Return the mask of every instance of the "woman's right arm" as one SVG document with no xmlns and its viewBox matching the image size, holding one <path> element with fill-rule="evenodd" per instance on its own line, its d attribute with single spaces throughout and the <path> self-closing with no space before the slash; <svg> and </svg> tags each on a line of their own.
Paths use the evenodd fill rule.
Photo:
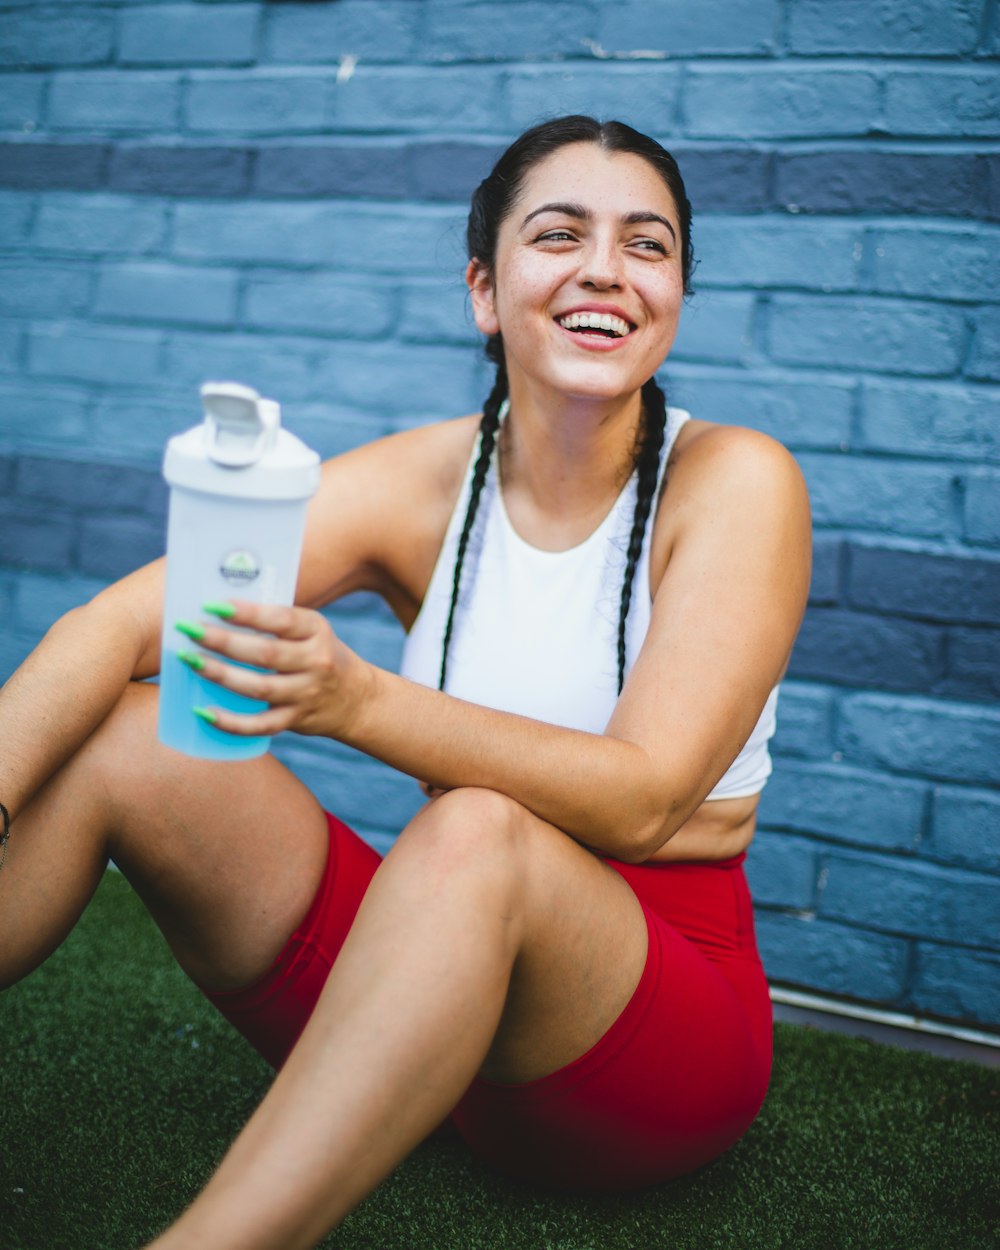
<svg viewBox="0 0 1000 1250">
<path fill-rule="evenodd" d="M 73 755 L 113 709 L 129 681 L 150 676 L 158 672 L 164 565 L 162 558 L 140 569 L 98 594 L 93 600 L 61 617 L 0 691 L 0 798 L 13 820 L 42 785 Z"/>
</svg>

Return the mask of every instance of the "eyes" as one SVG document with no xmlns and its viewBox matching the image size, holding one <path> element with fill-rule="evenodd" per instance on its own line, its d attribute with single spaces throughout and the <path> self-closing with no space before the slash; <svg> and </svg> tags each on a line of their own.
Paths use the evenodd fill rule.
<svg viewBox="0 0 1000 1250">
<path fill-rule="evenodd" d="M 629 250 L 663 256 L 669 255 L 669 249 L 664 243 L 650 236 L 638 236 L 628 240 L 626 245 Z M 556 228 L 545 231 L 537 236 L 534 242 L 540 244 L 571 244 L 578 241 L 578 236 L 575 232 L 565 228 Z"/>
</svg>

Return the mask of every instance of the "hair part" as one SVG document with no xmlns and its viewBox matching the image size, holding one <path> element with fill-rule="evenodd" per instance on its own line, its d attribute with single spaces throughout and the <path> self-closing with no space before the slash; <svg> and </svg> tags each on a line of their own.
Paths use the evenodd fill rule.
<svg viewBox="0 0 1000 1250">
<path fill-rule="evenodd" d="M 691 241 L 691 208 L 677 162 L 657 141 L 618 121 L 602 122 L 586 115 L 571 115 L 547 121 L 529 129 L 508 147 L 472 196 L 466 234 L 468 256 L 493 275 L 500 227 L 517 202 L 528 173 L 538 163 L 561 148 L 576 143 L 594 143 L 606 152 L 634 154 L 646 160 L 661 176 L 674 201 L 680 225 L 681 270 L 685 294 L 690 294 L 690 283 L 695 263 Z M 666 397 L 654 377 L 643 384 L 641 419 L 634 470 L 637 476 L 636 502 L 627 550 L 619 612 L 617 649 L 618 693 L 623 689 L 626 663 L 626 628 L 635 575 L 656 490 L 667 419 Z M 488 337 L 484 351 L 497 368 L 496 380 L 483 408 L 478 455 L 474 466 L 468 503 L 456 555 L 451 598 L 443 640 L 439 688 L 445 689 L 448 659 L 465 558 L 496 443 L 502 405 L 509 392 L 502 337 L 498 334 Z"/>
</svg>

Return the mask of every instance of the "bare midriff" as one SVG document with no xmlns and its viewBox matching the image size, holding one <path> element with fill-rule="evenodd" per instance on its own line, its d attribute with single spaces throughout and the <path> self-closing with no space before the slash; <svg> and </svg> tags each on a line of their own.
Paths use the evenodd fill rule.
<svg viewBox="0 0 1000 1250">
<path fill-rule="evenodd" d="M 754 835 L 759 794 L 745 797 L 713 800 L 705 800 L 665 845 L 645 862 L 715 861 L 729 859 L 739 854 L 748 847 Z"/>
</svg>

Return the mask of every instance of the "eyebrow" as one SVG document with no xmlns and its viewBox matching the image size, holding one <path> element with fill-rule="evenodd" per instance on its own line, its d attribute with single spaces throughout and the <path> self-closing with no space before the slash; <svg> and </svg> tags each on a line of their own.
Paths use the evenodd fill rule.
<svg viewBox="0 0 1000 1250">
<path fill-rule="evenodd" d="M 567 202 L 551 202 L 543 205 L 529 213 L 522 222 L 522 230 L 533 218 L 545 213 L 555 213 L 576 218 L 580 220 L 590 220 L 593 215 L 584 205 Z M 659 214 L 644 210 L 637 210 L 624 215 L 622 219 L 623 224 L 660 223 L 667 229 L 676 244 L 676 234 L 673 226 L 668 219 Z"/>
</svg>

